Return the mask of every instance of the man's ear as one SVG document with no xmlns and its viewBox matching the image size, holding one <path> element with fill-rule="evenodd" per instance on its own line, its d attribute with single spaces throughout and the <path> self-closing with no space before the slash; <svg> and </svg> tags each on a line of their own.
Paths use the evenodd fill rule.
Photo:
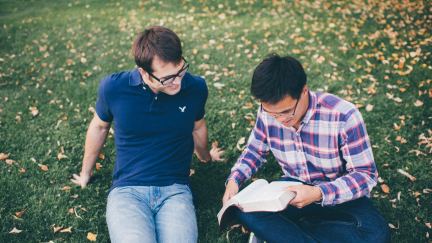
<svg viewBox="0 0 432 243">
<path fill-rule="evenodd" d="M 138 70 L 142 78 L 145 83 L 151 82 L 150 77 L 150 76 L 144 69 L 139 67 Z"/>
</svg>

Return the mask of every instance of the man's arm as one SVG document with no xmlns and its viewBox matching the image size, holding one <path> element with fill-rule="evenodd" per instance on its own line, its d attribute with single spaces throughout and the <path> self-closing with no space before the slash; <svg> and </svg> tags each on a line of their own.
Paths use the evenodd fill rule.
<svg viewBox="0 0 432 243">
<path fill-rule="evenodd" d="M 101 149 L 104 143 L 110 127 L 110 123 L 104 121 L 100 119 L 96 113 L 90 123 L 86 136 L 84 157 L 83 160 L 82 169 L 79 175 L 73 173 L 73 179 L 70 180 L 76 184 L 81 186 L 83 188 L 87 185 L 93 173 L 93 169 Z"/>
<path fill-rule="evenodd" d="M 231 173 L 227 179 L 226 188 L 222 201 L 224 203 L 230 199 L 233 196 L 238 193 L 239 187 L 244 181 L 248 179 L 257 172 L 259 168 L 263 165 L 270 150 L 267 141 L 266 129 L 260 113 L 259 111 L 257 115 L 257 120 L 254 128 L 251 133 L 247 143 L 246 147 L 231 170 Z"/>
<path fill-rule="evenodd" d="M 219 148 L 218 148 L 217 144 L 213 143 L 212 148 L 209 152 L 207 148 L 208 136 L 208 132 L 205 120 L 203 117 L 201 120 L 195 122 L 194 127 L 193 133 L 194 147 L 195 153 L 200 161 L 203 162 L 208 162 L 212 160 L 215 161 L 220 161 L 224 160 L 220 157 L 223 155 L 224 151 Z"/>
<path fill-rule="evenodd" d="M 354 108 L 348 116 L 341 134 L 342 143 L 340 149 L 343 158 L 346 162 L 346 166 L 347 174 L 331 182 L 322 183 L 318 185 L 322 192 L 322 205 L 333 205 L 356 199 L 368 195 L 377 182 L 378 174 L 373 155 L 369 139 L 363 119 L 359 111 Z"/>
</svg>

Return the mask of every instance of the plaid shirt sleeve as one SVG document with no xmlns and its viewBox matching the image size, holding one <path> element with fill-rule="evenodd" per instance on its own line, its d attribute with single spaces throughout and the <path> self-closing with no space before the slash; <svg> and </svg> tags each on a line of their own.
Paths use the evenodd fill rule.
<svg viewBox="0 0 432 243">
<path fill-rule="evenodd" d="M 262 116 L 260 111 L 258 111 L 256 123 L 249 137 L 246 147 L 231 170 L 231 173 L 227 180 L 233 179 L 240 186 L 245 180 L 249 179 L 252 175 L 256 173 L 261 166 L 266 162 L 266 157 L 269 152 L 269 147 L 267 143 L 267 138 L 265 126 Z"/>
<path fill-rule="evenodd" d="M 346 121 L 339 135 L 341 140 L 340 151 L 344 161 L 346 161 L 346 166 L 347 174 L 331 182 L 322 183 L 318 185 L 323 194 L 322 205 L 334 205 L 359 198 L 364 196 L 368 196 L 372 189 L 377 183 L 378 174 L 375 163 L 369 139 L 363 119 L 358 109 L 354 108 L 347 115 Z"/>
</svg>

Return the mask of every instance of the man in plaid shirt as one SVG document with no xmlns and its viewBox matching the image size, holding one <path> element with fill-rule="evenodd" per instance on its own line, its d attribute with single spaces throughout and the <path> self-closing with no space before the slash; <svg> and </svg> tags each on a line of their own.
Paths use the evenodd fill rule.
<svg viewBox="0 0 432 243">
<path fill-rule="evenodd" d="M 283 172 L 283 180 L 300 181 L 302 185 L 292 186 L 286 189 L 296 192 L 296 196 L 285 211 L 273 213 L 266 212 L 244 213 L 237 209 L 236 218 L 259 238 L 268 242 L 387 242 L 390 238 L 389 230 L 386 222 L 369 200 L 370 192 L 376 184 L 378 174 L 365 125 L 358 109 L 351 103 L 331 94 L 310 91 L 306 84 L 306 75 L 301 64 L 295 58 L 271 55 L 259 64 L 254 72 L 251 85 L 251 94 L 261 102 L 255 126 L 251 133 L 246 147 L 231 171 L 223 199 L 224 203 L 237 193 L 241 184 L 252 176 L 266 161 L 266 156 L 272 152 Z"/>
</svg>

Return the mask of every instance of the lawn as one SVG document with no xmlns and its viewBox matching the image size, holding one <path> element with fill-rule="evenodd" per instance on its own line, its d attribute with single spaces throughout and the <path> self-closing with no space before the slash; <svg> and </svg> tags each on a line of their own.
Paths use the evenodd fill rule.
<svg viewBox="0 0 432 243">
<path fill-rule="evenodd" d="M 373 201 L 389 222 L 393 242 L 431 242 L 432 204 L 432 101 L 432 35 L 432 3 L 428 1 L 252 1 L 87 1 L 11 1 L 0 0 L 0 186 L 0 242 L 85 242 L 95 237 L 98 242 L 107 242 L 109 238 L 105 218 L 106 195 L 111 183 L 111 175 L 115 159 L 113 135 L 109 136 L 100 157 L 93 181 L 86 189 L 80 189 L 70 183 L 71 175 L 80 171 L 86 129 L 93 114 L 98 84 L 101 78 L 111 73 L 135 68 L 129 49 L 136 33 L 151 25 L 163 25 L 175 30 L 183 41 L 184 55 L 191 65 L 191 72 L 205 77 L 210 92 L 206 107 L 210 141 L 217 141 L 226 151 L 226 163 L 201 164 L 193 160 L 191 182 L 197 212 L 200 242 L 246 242 L 247 236 L 237 227 L 228 232 L 218 230 L 216 215 L 220 207 L 226 178 L 252 128 L 258 103 L 250 97 L 249 86 L 253 69 L 267 53 L 289 54 L 299 59 L 305 67 L 311 89 L 333 93 L 356 104 L 364 116 L 380 175 L 379 183 L 372 193 Z M 255 177 L 277 178 L 282 174 L 271 157 L 267 164 Z"/>
</svg>

